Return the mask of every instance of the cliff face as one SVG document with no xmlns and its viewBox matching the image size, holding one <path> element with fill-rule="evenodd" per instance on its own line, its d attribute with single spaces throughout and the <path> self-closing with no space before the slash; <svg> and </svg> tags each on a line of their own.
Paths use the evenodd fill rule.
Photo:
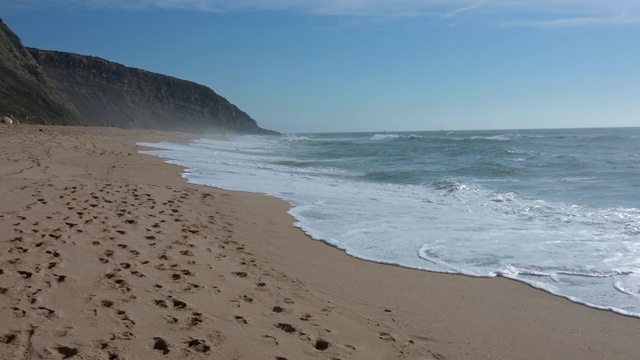
<svg viewBox="0 0 640 360">
<path fill-rule="evenodd" d="M 27 49 L 45 71 L 54 81 L 60 90 L 78 109 L 83 116 L 101 124 L 133 128 L 148 128 L 185 131 L 201 131 L 220 130 L 247 133 L 268 133 L 269 131 L 260 128 L 252 118 L 209 88 L 195 83 L 138 69 L 128 67 L 99 58 L 59 52 Z"/>
<path fill-rule="evenodd" d="M 217 131 L 262 134 L 277 134 L 274 132 L 260 128 L 252 118 L 209 88 L 192 82 L 128 67 L 95 57 L 52 51 L 24 48 L 19 38 L 0 20 L 0 115 L 13 114 L 16 119 L 23 122 L 41 124 L 82 125 L 97 125 L 196 132 Z"/>
<path fill-rule="evenodd" d="M 32 123 L 74 125 L 87 124 L 73 104 L 68 101 L 31 55 L 23 46 L 19 38 L 0 20 L 0 116 L 11 113 L 19 121 Z"/>
</svg>

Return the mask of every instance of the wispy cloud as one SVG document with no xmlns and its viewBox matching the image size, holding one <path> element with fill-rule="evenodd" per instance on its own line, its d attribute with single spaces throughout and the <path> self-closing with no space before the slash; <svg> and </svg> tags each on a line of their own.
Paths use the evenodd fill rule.
<svg viewBox="0 0 640 360">
<path fill-rule="evenodd" d="M 470 11 L 480 7 L 483 3 L 484 2 L 478 2 L 477 4 L 469 6 L 459 8 L 452 11 L 445 15 L 445 17 L 450 18 L 464 12 Z"/>
<path fill-rule="evenodd" d="M 540 1 L 541 5 L 548 5 L 537 7 L 527 7 L 528 12 L 519 17 L 513 16 L 510 21 L 504 23 L 504 25 L 517 26 L 526 26 L 544 28 L 557 28 L 612 25 L 619 25 L 640 24 L 640 0 L 601 1 L 591 0 L 580 1 L 576 0 L 567 0 L 552 4 L 555 6 L 545 4 L 547 1 Z"/>
<path fill-rule="evenodd" d="M 422 17 L 446 20 L 466 12 L 465 21 L 480 21 L 499 25 L 522 26 L 532 26 L 545 28 L 619 24 L 640 24 L 640 0 L 459 0 L 22 0 L 17 3 L 23 6 L 49 4 L 55 4 L 63 6 L 89 6 L 105 8 L 136 8 L 187 9 L 225 13 L 230 12 L 261 11 L 289 11 L 322 16 L 381 17 Z"/>
</svg>

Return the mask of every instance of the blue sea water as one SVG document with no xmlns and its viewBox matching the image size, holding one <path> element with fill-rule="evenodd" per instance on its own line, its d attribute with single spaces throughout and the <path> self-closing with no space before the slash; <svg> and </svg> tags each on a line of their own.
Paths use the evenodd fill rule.
<svg viewBox="0 0 640 360">
<path fill-rule="evenodd" d="M 304 134 L 273 136 L 239 136 L 226 141 L 200 139 L 187 145 L 167 143 L 146 144 L 163 150 L 144 151 L 186 168 L 184 177 L 188 182 L 233 190 L 264 193 L 287 200 L 294 206 L 289 212 L 297 219 L 296 225 L 313 238 L 344 250 L 350 255 L 367 260 L 432 271 L 483 277 L 500 276 L 518 280 L 586 305 L 640 318 L 640 128 L 601 129 L 505 130 L 501 131 L 411 132 Z"/>
</svg>

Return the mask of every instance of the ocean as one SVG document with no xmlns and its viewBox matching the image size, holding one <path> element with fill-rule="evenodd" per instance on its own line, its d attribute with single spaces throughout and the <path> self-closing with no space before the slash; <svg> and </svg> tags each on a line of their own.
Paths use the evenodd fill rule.
<svg viewBox="0 0 640 360">
<path fill-rule="evenodd" d="M 139 143 L 160 149 L 146 152 L 186 168 L 183 176 L 188 182 L 231 190 L 263 193 L 287 200 L 293 206 L 289 213 L 297 220 L 296 225 L 313 238 L 343 250 L 349 255 L 366 260 L 437 272 L 461 274 L 477 277 L 503 277 L 517 280 L 585 305 L 640 318 L 640 128 L 579 129 L 347 133 L 305 134 L 274 136 L 238 136 L 226 141 L 202 139 L 186 144 L 160 143 Z"/>
</svg>

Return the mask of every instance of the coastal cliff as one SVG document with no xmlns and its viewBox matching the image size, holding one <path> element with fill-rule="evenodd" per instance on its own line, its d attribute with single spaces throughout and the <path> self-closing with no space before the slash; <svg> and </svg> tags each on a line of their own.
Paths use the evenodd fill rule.
<svg viewBox="0 0 640 360">
<path fill-rule="evenodd" d="M 91 125 L 168 130 L 188 132 L 227 132 L 261 134 L 277 134 L 276 132 L 260 128 L 254 119 L 208 87 L 196 83 L 119 64 L 95 57 L 55 51 L 49 51 L 23 47 L 19 39 L 0 19 L 0 115 L 11 114 L 20 121 L 27 123 L 61 125 Z"/>
<path fill-rule="evenodd" d="M 261 129 L 251 117 L 208 87 L 196 83 L 125 66 L 95 57 L 52 51 L 47 51 L 29 48 L 30 53 L 54 81 L 62 93 L 75 104 L 81 114 L 102 124 L 127 128 L 151 128 L 167 130 L 194 131 L 220 130 L 247 133 L 267 133 L 268 131 Z"/>
<path fill-rule="evenodd" d="M 10 114 L 20 121 L 26 122 L 46 124 L 75 125 L 90 124 L 88 120 L 84 119 L 77 109 L 58 89 L 54 83 L 27 50 L 23 46 L 20 39 L 0 20 L 0 116 Z"/>
</svg>

